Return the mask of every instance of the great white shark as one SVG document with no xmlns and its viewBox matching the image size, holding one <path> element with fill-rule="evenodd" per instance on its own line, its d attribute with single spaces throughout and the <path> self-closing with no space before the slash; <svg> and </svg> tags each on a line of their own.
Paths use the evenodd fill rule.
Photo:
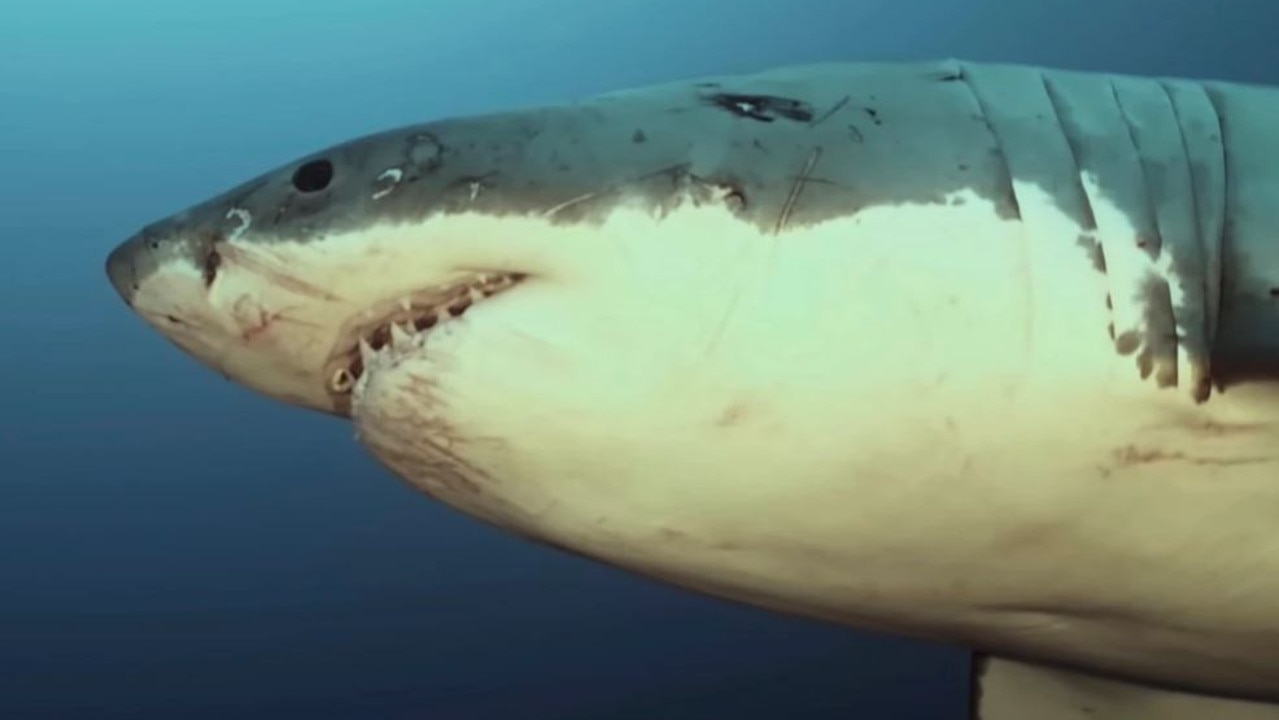
<svg viewBox="0 0 1279 720">
<path fill-rule="evenodd" d="M 796 615 L 973 648 L 975 716 L 986 720 L 1279 718 L 1279 97 L 1279 89 L 1221 82 L 1133 77 L 949 60 L 898 64 L 828 64 L 674 82 L 552 106 L 437 121 L 367 136 L 304 157 L 146 228 L 110 252 L 106 273 L 127 304 L 166 339 L 235 382 L 284 402 L 350 419 L 360 442 L 393 473 L 433 498 L 499 528 L 685 588 Z"/>
</svg>

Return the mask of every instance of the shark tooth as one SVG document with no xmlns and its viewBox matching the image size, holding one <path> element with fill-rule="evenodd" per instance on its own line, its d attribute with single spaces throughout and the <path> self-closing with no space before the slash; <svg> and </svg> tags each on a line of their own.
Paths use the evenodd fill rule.
<svg viewBox="0 0 1279 720">
<path fill-rule="evenodd" d="M 376 352 L 371 346 L 366 339 L 360 338 L 358 342 L 360 356 L 362 364 L 367 367 L 372 363 L 376 356 Z"/>
<path fill-rule="evenodd" d="M 412 343 L 412 334 L 398 323 L 392 323 L 390 327 L 391 339 L 391 344 L 393 348 L 400 349 L 405 348 Z"/>
</svg>

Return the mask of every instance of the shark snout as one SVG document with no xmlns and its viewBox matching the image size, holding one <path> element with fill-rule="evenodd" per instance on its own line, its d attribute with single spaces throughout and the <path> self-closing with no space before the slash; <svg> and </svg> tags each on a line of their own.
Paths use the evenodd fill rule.
<svg viewBox="0 0 1279 720">
<path fill-rule="evenodd" d="M 136 269 L 135 238 L 118 245 L 108 254 L 105 265 L 106 274 L 112 286 L 125 303 L 131 307 L 136 293 L 139 287 Z"/>
<path fill-rule="evenodd" d="M 106 259 L 105 270 L 110 283 L 128 306 L 135 307 L 138 294 L 149 279 L 163 267 L 202 267 L 201 263 L 206 262 L 214 241 L 220 235 L 210 231 L 211 223 L 187 211 L 144 227 L 111 250 Z"/>
</svg>

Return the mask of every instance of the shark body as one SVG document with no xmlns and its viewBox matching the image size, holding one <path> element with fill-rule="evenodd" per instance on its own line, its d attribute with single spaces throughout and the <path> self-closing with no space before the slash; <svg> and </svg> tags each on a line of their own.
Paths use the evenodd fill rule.
<svg viewBox="0 0 1279 720">
<path fill-rule="evenodd" d="M 241 384 L 279 400 L 351 419 L 360 440 L 394 474 L 436 499 L 502 529 L 690 589 L 793 614 L 968 646 L 993 658 L 976 673 L 975 714 L 987 719 L 1104 717 L 1161 720 L 1279 717 L 1279 523 L 1279 90 L 1227 83 L 1105 75 L 955 61 L 903 64 L 833 64 L 687 81 L 605 95 L 570 104 L 434 122 L 361 138 L 301 159 L 148 227 L 110 253 L 107 274 L 131 308 L 184 351 Z"/>
</svg>

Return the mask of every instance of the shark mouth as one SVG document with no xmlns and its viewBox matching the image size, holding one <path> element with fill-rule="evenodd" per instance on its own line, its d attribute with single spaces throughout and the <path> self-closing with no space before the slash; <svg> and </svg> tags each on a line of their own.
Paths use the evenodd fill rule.
<svg viewBox="0 0 1279 720">
<path fill-rule="evenodd" d="M 523 279 L 522 275 L 501 273 L 497 274 L 478 274 L 448 286 L 406 296 L 370 309 L 348 323 L 348 329 L 341 334 L 338 349 L 331 357 L 326 370 L 327 391 L 343 406 L 349 406 L 350 398 L 367 369 L 381 357 L 397 350 L 410 351 L 424 347 L 426 334 L 443 324 L 461 317 L 476 303 L 509 289 Z"/>
</svg>

